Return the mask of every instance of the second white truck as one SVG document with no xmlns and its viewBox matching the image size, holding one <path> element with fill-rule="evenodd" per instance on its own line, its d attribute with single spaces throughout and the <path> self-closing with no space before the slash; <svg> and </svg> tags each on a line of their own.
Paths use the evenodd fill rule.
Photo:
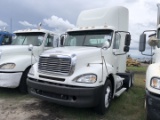
<svg viewBox="0 0 160 120">
<path fill-rule="evenodd" d="M 149 32 L 151 35 L 149 35 L 149 39 L 148 42 L 152 50 L 154 47 L 154 51 L 155 52 L 151 51 L 152 53 L 148 55 L 153 56 L 153 63 L 148 66 L 146 74 L 146 83 L 145 88 L 146 94 L 145 103 L 147 116 L 147 120 L 160 120 L 160 4 L 157 4 L 158 8 L 157 21 L 157 30 L 147 30 L 142 33 L 140 37 L 140 40 L 139 51 L 143 53 L 142 54 L 147 55 L 142 52 L 144 52 L 146 48 L 146 40 L 147 34 L 145 33 Z M 151 34 L 150 32 L 151 32 L 153 33 Z"/>
<path fill-rule="evenodd" d="M 28 72 L 32 64 L 33 64 L 36 62 L 37 62 L 39 55 L 45 50 L 52 49 L 50 48 L 57 47 L 58 43 L 58 35 L 57 35 L 51 31 L 50 31 L 43 29 L 30 29 L 26 30 L 19 30 L 14 32 L 15 36 L 11 44 L 12 45 L 0 46 L 0 87 L 15 88 L 17 88 L 18 87 L 21 92 L 27 92 L 26 80 Z"/>
<path fill-rule="evenodd" d="M 95 107 L 96 111 L 101 114 L 104 114 L 106 109 L 108 108 L 112 100 L 115 96 L 120 96 L 127 89 L 131 87 L 132 83 L 133 77 L 132 73 L 126 72 L 126 54 L 129 50 L 129 48 L 131 37 L 130 33 L 128 31 L 128 22 L 129 16 L 128 9 L 123 7 L 114 7 L 112 8 L 102 8 L 90 10 L 82 11 L 79 16 L 77 22 L 77 27 L 72 29 L 68 30 L 62 40 L 64 43 L 63 47 L 52 49 L 44 52 L 40 55 L 39 62 L 33 65 L 29 73 L 27 82 L 29 89 L 29 93 L 36 97 L 53 102 L 59 104 L 68 106 L 79 107 Z"/>
</svg>

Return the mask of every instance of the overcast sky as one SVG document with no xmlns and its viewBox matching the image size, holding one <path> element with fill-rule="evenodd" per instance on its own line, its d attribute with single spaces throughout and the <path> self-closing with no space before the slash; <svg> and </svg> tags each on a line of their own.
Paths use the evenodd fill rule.
<svg viewBox="0 0 160 120">
<path fill-rule="evenodd" d="M 144 30 L 149 29 L 156 29 L 157 21 L 157 0 L 1 0 L 0 7 L 1 8 L 0 13 L 0 26 L 1 30 L 4 26 L 6 27 L 8 31 L 12 31 L 20 29 L 31 28 L 35 28 L 39 22 L 42 22 L 44 28 L 52 30 L 59 32 L 60 31 L 64 31 L 69 28 L 75 26 L 77 17 L 82 10 L 98 8 L 102 7 L 123 6 L 127 7 L 129 10 L 129 31 L 131 32 L 132 36 L 132 42 L 131 47 L 137 49 L 138 49 L 139 36 Z M 12 27 L 11 25 L 12 22 Z"/>
</svg>

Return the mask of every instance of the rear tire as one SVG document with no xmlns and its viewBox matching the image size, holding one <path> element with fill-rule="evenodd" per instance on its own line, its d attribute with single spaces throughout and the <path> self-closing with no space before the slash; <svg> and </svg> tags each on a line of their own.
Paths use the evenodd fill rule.
<svg viewBox="0 0 160 120">
<path fill-rule="evenodd" d="M 30 68 L 28 68 L 23 72 L 19 86 L 19 90 L 20 92 L 25 94 L 28 93 L 27 81 L 26 83 L 27 79 L 27 76 Z"/>
<path fill-rule="evenodd" d="M 131 88 L 133 85 L 134 78 L 134 74 L 132 73 L 130 73 L 128 74 L 125 76 L 124 75 L 125 78 L 123 87 L 124 85 L 125 89 L 126 87 L 128 91 L 130 87 Z"/>
<path fill-rule="evenodd" d="M 99 114 L 104 115 L 106 111 L 109 107 L 112 100 L 112 85 L 110 80 L 108 79 L 105 84 L 103 88 L 102 93 L 100 97 L 100 102 L 99 103 L 95 108 L 96 112 Z"/>
</svg>

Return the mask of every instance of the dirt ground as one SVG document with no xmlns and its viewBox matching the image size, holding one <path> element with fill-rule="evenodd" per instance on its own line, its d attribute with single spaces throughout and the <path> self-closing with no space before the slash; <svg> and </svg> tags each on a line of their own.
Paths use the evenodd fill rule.
<svg viewBox="0 0 160 120">
<path fill-rule="evenodd" d="M 104 116 L 100 116 L 96 114 L 91 110 L 93 109 L 78 109 L 65 107 L 49 102 L 38 99 L 35 98 L 29 95 L 25 95 L 20 93 L 17 89 L 12 89 L 0 88 L 0 120 L 85 120 L 120 120 L 143 120 L 145 115 L 144 108 L 143 104 L 144 104 L 144 93 L 144 85 L 145 73 L 145 69 L 144 71 L 136 73 L 135 74 L 135 84 L 132 90 L 131 90 L 115 100 L 110 109 Z M 119 108 L 123 108 L 124 109 L 119 109 Z M 146 66 L 145 64 L 142 66 Z M 138 66 L 137 69 L 139 68 Z"/>
<path fill-rule="evenodd" d="M 34 98 L 30 98 L 25 100 L 6 99 L 0 99 L 0 120 L 62 120 L 62 119 L 64 120 L 61 116 L 60 117 L 56 108 L 56 106 L 51 107 L 52 105 L 52 103 L 51 103 Z"/>
</svg>

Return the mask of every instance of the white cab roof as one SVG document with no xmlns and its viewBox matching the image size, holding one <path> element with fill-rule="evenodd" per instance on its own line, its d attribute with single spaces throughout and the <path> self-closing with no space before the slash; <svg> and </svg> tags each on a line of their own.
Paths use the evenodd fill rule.
<svg viewBox="0 0 160 120">
<path fill-rule="evenodd" d="M 78 18 L 77 23 L 77 27 L 84 27 L 101 26 L 111 26 L 120 31 L 128 31 L 129 17 L 129 13 L 127 8 L 120 6 L 115 6 L 117 7 L 105 8 L 100 8 L 89 10 L 85 10 L 81 12 Z"/>
<path fill-rule="evenodd" d="M 78 27 L 66 30 L 68 31 L 66 32 L 77 31 L 83 31 L 96 30 L 115 30 L 115 28 L 111 26 L 92 26 L 90 27 Z"/>
<path fill-rule="evenodd" d="M 27 29 L 23 30 L 18 30 L 14 32 L 15 34 L 18 33 L 26 33 L 39 32 L 52 34 L 56 34 L 52 31 L 51 31 L 44 29 Z"/>
</svg>

